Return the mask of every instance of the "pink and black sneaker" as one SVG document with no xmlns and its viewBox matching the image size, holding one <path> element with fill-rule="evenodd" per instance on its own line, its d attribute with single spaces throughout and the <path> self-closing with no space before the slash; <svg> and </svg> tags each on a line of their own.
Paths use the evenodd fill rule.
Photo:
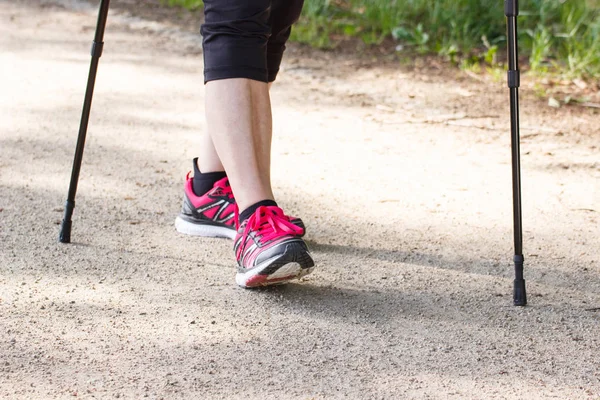
<svg viewBox="0 0 600 400">
<path fill-rule="evenodd" d="M 246 220 L 239 226 L 235 239 L 234 246 L 238 267 L 236 282 L 239 286 L 248 288 L 288 283 L 288 281 L 299 278 L 312 272 L 314 266 L 314 262 L 305 243 L 300 236 L 304 229 L 291 222 L 290 218 L 286 216 L 280 208 L 275 206 L 261 206 Z"/>
<path fill-rule="evenodd" d="M 203 195 L 199 196 L 194 193 L 192 179 L 190 171 L 186 177 L 182 209 L 175 221 L 177 231 L 184 234 L 207 237 L 222 237 L 232 239 L 236 238 L 236 228 L 238 209 L 234 196 L 227 177 L 217 181 L 211 190 Z M 303 221 L 299 218 L 286 216 L 290 222 L 299 228 L 299 236 L 305 236 L 305 227 Z"/>
<path fill-rule="evenodd" d="M 236 232 L 235 226 L 236 222 L 237 206 L 227 177 L 216 182 L 211 190 L 201 196 L 197 196 L 193 191 L 192 180 L 188 172 L 185 185 L 183 205 L 180 213 L 175 222 L 175 225 L 178 232 L 194 236 L 235 238 Z"/>
</svg>

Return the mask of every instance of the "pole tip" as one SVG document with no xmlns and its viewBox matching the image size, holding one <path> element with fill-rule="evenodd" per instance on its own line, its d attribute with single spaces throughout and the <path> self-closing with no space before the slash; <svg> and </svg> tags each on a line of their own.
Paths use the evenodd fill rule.
<svg viewBox="0 0 600 400">
<path fill-rule="evenodd" d="M 72 221 L 70 220 L 63 219 L 61 226 L 61 229 L 59 235 L 59 242 L 64 243 L 70 243 L 71 241 L 71 231 Z"/>
<path fill-rule="evenodd" d="M 525 306 L 527 303 L 526 288 L 524 279 L 515 279 L 514 282 L 513 298 L 515 306 Z"/>
<path fill-rule="evenodd" d="M 61 225 L 61 229 L 59 235 L 59 242 L 64 243 L 71 243 L 71 235 L 72 219 L 73 211 L 76 203 L 72 200 L 67 200 L 65 204 L 64 215 Z"/>
</svg>

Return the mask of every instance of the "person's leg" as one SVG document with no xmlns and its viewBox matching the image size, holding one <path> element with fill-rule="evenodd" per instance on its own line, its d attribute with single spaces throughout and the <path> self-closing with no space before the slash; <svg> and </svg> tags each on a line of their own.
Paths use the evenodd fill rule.
<svg viewBox="0 0 600 400">
<path fill-rule="evenodd" d="M 205 129 L 201 135 L 199 156 L 198 159 L 198 164 L 199 170 L 203 173 L 219 172 L 223 172 L 224 168 L 215 148 L 211 137 L 209 133 Z"/>
<path fill-rule="evenodd" d="M 271 34 L 267 43 L 267 53 L 268 89 L 270 90 L 274 82 L 279 71 L 279 67 L 285 50 L 285 44 L 290 36 L 292 24 L 298 20 L 303 6 L 304 0 L 275 0 L 271 2 L 271 11 L 269 17 L 269 21 L 271 28 Z M 212 138 L 208 132 L 203 132 L 201 140 L 200 154 L 198 163 L 201 172 L 209 172 L 224 171 L 224 168 L 215 148 Z"/>
<path fill-rule="evenodd" d="M 272 0 L 207 0 L 205 4 L 205 23 L 202 28 L 205 64 L 205 109 L 208 135 L 212 144 L 203 150 L 205 160 L 199 159 L 201 172 L 223 166 L 231 182 L 240 211 L 262 200 L 274 200 L 270 182 L 270 156 L 272 125 L 271 108 L 267 85 L 268 75 L 266 60 L 267 43 L 271 34 L 270 17 Z M 205 137 L 204 144 L 209 145 L 209 140 Z"/>
<path fill-rule="evenodd" d="M 235 233 L 232 216 L 237 207 L 235 198 L 230 195 L 229 180 L 223 181 L 225 168 L 214 146 L 213 138 L 220 142 L 220 151 L 229 161 L 228 171 L 236 190 L 242 220 L 251 215 L 259 205 L 275 205 L 270 183 L 271 110 L 269 97 L 264 82 L 269 80 L 268 65 L 276 71 L 280 68 L 266 52 L 272 45 L 273 39 L 282 46 L 287 38 L 281 35 L 281 22 L 272 31 L 272 0 L 252 0 L 244 2 L 237 0 L 207 0 L 205 4 L 206 22 L 202 27 L 205 51 L 206 111 L 208 128 L 203 131 L 200 157 L 193 162 L 193 178 L 188 175 L 182 210 L 174 223 L 180 233 L 201 236 L 222 236 L 234 238 Z M 289 217 L 290 222 L 300 228 L 301 236 L 305 233 L 304 223 L 300 218 Z M 278 21 L 289 24 L 290 18 L 281 14 L 282 8 L 276 8 Z M 230 110 L 243 110 L 239 114 Z M 277 52 L 284 52 L 275 46 Z M 238 37 L 242 33 L 245 37 Z"/>
<path fill-rule="evenodd" d="M 203 132 L 199 157 L 194 160 L 193 179 L 189 174 L 186 180 L 183 207 L 175 223 L 178 232 L 201 236 L 218 236 L 235 237 L 235 222 L 238 208 L 225 174 L 225 169 L 219 153 L 230 163 L 227 168 L 240 193 L 243 208 L 249 201 L 272 200 L 269 172 L 270 159 L 263 156 L 270 148 L 270 105 L 267 97 L 251 88 L 267 85 L 266 44 L 270 35 L 269 19 L 272 0 L 205 0 L 205 22 L 202 27 L 205 69 L 207 129 Z M 266 152 L 259 150 L 268 145 Z M 219 151 L 214 147 L 216 139 Z"/>
<path fill-rule="evenodd" d="M 207 130 L 219 160 L 226 171 L 241 212 L 234 246 L 238 267 L 236 281 L 240 286 L 251 287 L 283 283 L 311 272 L 314 263 L 305 243 L 300 237 L 304 230 L 292 222 L 274 202 L 270 179 L 272 121 L 268 82 L 267 49 L 271 31 L 270 13 L 273 0 L 205 0 L 205 23 L 202 28 L 204 43 Z M 217 188 L 206 196 L 216 198 L 224 194 Z M 200 168 L 215 168 L 219 165 L 206 166 L 202 163 Z"/>
<path fill-rule="evenodd" d="M 205 3 L 206 22 L 203 27 L 205 54 L 205 61 L 209 64 L 205 72 L 207 133 L 203 141 L 204 146 L 199 163 L 201 172 L 226 170 L 231 182 L 240 212 L 261 200 L 273 200 L 270 178 L 272 120 L 269 90 L 278 73 L 286 42 L 289 37 L 292 24 L 297 21 L 303 6 L 303 0 L 250 0 L 242 8 L 237 0 L 224 0 L 217 4 L 210 0 Z M 251 29 L 252 38 L 229 46 L 233 54 L 223 54 L 223 46 L 218 56 L 211 56 L 210 51 L 224 34 L 232 35 L 235 29 Z M 247 64 L 253 71 L 249 78 L 221 79 L 240 75 L 234 69 L 232 59 L 241 57 L 239 53 L 249 57 Z M 253 46 L 261 48 L 263 61 L 266 56 L 266 80 L 264 75 L 265 71 L 257 68 L 261 60 L 257 60 L 256 53 L 248 50 Z M 212 24 L 213 17 L 219 20 L 226 19 L 231 25 L 225 27 L 219 22 Z M 253 11 L 243 16 L 244 8 Z M 233 20 L 238 20 L 238 26 L 231 26 Z M 217 68 L 214 64 L 220 64 L 228 68 Z M 230 110 L 242 110 L 233 114 Z M 265 79 L 270 85 L 264 84 Z"/>
<path fill-rule="evenodd" d="M 270 179 L 270 161 L 272 126 L 271 107 L 267 83 L 243 78 L 209 81 L 206 85 L 206 114 L 207 128 L 217 152 L 230 180 L 239 209 L 242 211 L 260 201 L 274 199 Z"/>
</svg>

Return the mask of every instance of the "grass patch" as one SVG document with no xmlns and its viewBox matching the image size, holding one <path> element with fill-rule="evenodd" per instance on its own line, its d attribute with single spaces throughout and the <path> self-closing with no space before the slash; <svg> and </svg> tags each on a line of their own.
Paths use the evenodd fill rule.
<svg viewBox="0 0 600 400">
<path fill-rule="evenodd" d="M 293 39 L 318 47 L 332 47 L 336 44 L 330 39 L 340 34 L 358 37 L 368 44 L 377 44 L 385 37 L 394 37 L 402 51 L 411 50 L 420 53 L 436 53 L 462 65 L 471 66 L 477 61 L 494 67 L 499 49 L 505 50 L 506 41 L 504 8 L 502 0 L 307 0 L 302 18 L 293 34 Z M 531 0 L 520 4 L 519 29 L 520 55 L 529 57 L 529 68 L 536 73 L 558 72 L 569 77 L 600 77 L 600 0 Z"/>
</svg>

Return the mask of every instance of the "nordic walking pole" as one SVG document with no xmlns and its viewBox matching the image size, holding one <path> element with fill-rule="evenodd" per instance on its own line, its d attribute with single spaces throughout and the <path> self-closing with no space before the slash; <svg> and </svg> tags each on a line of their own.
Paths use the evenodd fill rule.
<svg viewBox="0 0 600 400">
<path fill-rule="evenodd" d="M 520 84 L 520 72 L 518 66 L 517 26 L 518 6 L 518 0 L 505 0 L 505 14 L 507 18 L 508 58 L 508 85 L 510 92 L 511 136 L 512 164 L 513 202 L 514 236 L 514 250 L 515 278 L 514 282 L 513 299 L 515 306 L 525 306 L 527 303 L 525 281 L 523 278 L 523 271 L 524 259 L 522 249 L 522 224 L 521 191 L 520 160 L 519 106 L 518 91 Z"/>
<path fill-rule="evenodd" d="M 66 243 L 70 243 L 71 230 L 72 224 L 72 216 L 75 205 L 75 199 L 82 160 L 93 94 L 97 70 L 103 47 L 103 39 L 109 7 L 110 0 L 101 0 L 95 35 L 91 51 L 91 61 L 83 107 L 79 131 L 67 200 L 65 204 L 65 210 L 60 232 L 59 237 L 59 242 Z"/>
</svg>

